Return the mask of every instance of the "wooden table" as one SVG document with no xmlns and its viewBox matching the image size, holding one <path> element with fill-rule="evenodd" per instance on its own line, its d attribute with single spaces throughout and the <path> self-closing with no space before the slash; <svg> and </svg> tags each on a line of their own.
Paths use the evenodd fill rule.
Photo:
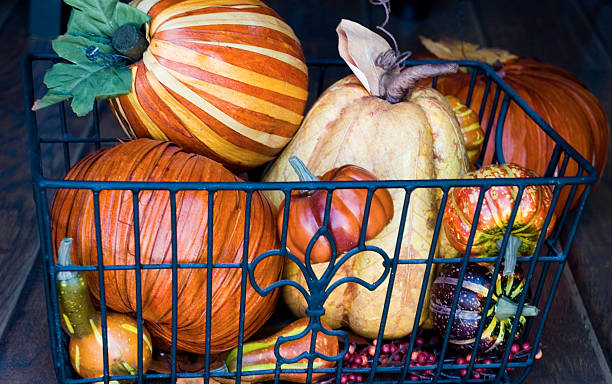
<svg viewBox="0 0 612 384">
<path fill-rule="evenodd" d="M 0 189 L 0 251 L 0 300 L 4 310 L 0 314 L 0 383 L 55 383 L 50 348 L 41 267 L 36 258 L 38 254 L 38 237 L 28 169 L 21 80 L 19 61 L 21 56 L 30 50 L 49 52 L 49 41 L 30 38 L 26 33 L 27 7 L 16 7 L 14 1 L 0 2 L 0 81 L 2 88 L 0 95 L 0 174 L 2 182 Z M 608 116 L 612 116 L 612 25 L 612 6 L 604 2 L 575 0 L 559 2 L 552 0 L 538 2 L 477 0 L 465 2 L 459 15 L 456 1 L 441 0 L 432 2 L 427 19 L 409 21 L 392 18 L 389 29 L 395 33 L 402 48 L 418 47 L 417 35 L 440 36 L 458 36 L 463 21 L 465 39 L 492 46 L 503 46 L 518 54 L 534 56 L 560 65 L 579 75 L 605 105 Z M 612 245 L 609 230 L 612 220 L 612 179 L 608 171 L 590 198 L 569 260 L 570 268 L 565 268 L 543 337 L 544 359 L 537 362 L 526 383 L 612 383 L 609 365 L 612 344 L 610 275 L 612 270 L 608 255 Z M 325 12 L 307 2 L 274 0 L 269 2 L 294 28 L 302 40 L 306 57 L 336 57 L 334 29 L 341 15 L 358 21 L 366 12 L 350 0 L 325 2 Z M 63 160 L 51 153 L 45 153 L 61 171 Z M 375 10 L 370 17 L 375 23 L 382 16 Z"/>
</svg>

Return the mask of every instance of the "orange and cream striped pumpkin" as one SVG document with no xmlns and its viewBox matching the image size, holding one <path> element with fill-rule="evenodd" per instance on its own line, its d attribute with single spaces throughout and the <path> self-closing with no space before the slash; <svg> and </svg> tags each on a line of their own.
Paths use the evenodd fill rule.
<svg viewBox="0 0 612 384">
<path fill-rule="evenodd" d="M 110 100 L 110 104 L 116 118 L 129 136 L 173 141 L 187 151 L 201 154 L 216 160 L 235 170 L 253 168 L 275 158 L 293 136 L 302 120 L 308 93 L 308 73 L 299 41 L 290 27 L 270 8 L 259 0 L 137 0 L 131 4 L 150 15 L 151 19 L 146 30 L 149 45 L 141 60 L 131 66 L 133 81 L 131 93 Z"/>
</svg>

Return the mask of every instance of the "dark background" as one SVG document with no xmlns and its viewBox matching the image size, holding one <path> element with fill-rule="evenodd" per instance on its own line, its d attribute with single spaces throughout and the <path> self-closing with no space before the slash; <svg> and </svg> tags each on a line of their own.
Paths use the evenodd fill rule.
<svg viewBox="0 0 612 384">
<path fill-rule="evenodd" d="M 0 0 L 0 306 L 0 383 L 50 383 L 54 381 L 41 271 L 38 261 L 38 236 L 29 176 L 20 59 L 27 52 L 50 52 L 50 40 L 58 34 L 68 12 L 61 9 L 57 0 L 15 0 Z M 388 28 L 396 37 L 401 50 L 424 51 L 418 40 L 420 34 L 436 39 L 445 36 L 460 38 L 486 46 L 504 48 L 518 55 L 534 57 L 560 66 L 576 74 L 601 101 L 608 116 L 612 117 L 612 2 L 599 0 L 507 0 L 501 1 L 479 0 L 460 1 L 454 0 L 406 1 L 392 0 L 393 12 Z M 610 362 L 612 355 L 612 286 L 610 253 L 612 249 L 612 178 L 610 164 L 589 200 L 553 305 L 543 337 L 544 359 L 537 362 L 526 382 L 532 383 L 611 383 Z M 360 0 L 317 1 L 313 0 L 267 0 L 269 4 L 292 26 L 301 40 L 306 58 L 338 58 L 335 28 L 342 17 L 373 26 L 384 19 L 383 10 Z M 48 152 L 49 162 L 61 168 L 60 153 Z"/>
</svg>

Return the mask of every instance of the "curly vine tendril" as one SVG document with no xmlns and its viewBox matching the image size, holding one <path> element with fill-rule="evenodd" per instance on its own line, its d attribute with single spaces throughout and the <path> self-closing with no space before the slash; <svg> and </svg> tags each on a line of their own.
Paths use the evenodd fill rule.
<svg viewBox="0 0 612 384">
<path fill-rule="evenodd" d="M 385 27 L 389 21 L 391 11 L 390 0 L 369 0 L 370 4 L 383 6 L 385 13 L 385 18 L 384 22 L 376 27 L 376 28 L 384 33 L 392 40 L 394 47 L 382 53 L 376 58 L 375 63 L 376 66 L 384 70 L 384 71 L 379 80 L 379 88 L 382 94 L 386 93 L 383 91 L 386 87 L 386 83 L 396 69 L 402 69 L 404 66 L 404 61 L 413 53 L 409 51 L 401 53 L 395 38 L 390 32 L 385 29 Z"/>
</svg>

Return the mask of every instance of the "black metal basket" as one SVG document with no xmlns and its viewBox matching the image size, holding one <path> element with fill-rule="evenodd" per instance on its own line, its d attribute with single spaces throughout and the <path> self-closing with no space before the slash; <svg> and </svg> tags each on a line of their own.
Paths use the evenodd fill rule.
<svg viewBox="0 0 612 384">
<path fill-rule="evenodd" d="M 177 308 L 173 305 L 173 325 L 170 374 L 143 373 L 141 362 L 135 375 L 112 376 L 109 371 L 105 297 L 101 294 L 102 336 L 106 374 L 100 378 L 82 379 L 72 370 L 67 351 L 67 336 L 61 331 L 55 275 L 63 270 L 97 271 L 100 278 L 100 292 L 104 292 L 104 270 L 135 270 L 136 288 L 140 287 L 142 270 L 160 268 L 171 269 L 174 277 L 180 268 L 207 268 L 209 288 L 211 271 L 216 268 L 236 268 L 242 271 L 242 280 L 238 349 L 243 350 L 245 286 L 247 278 L 262 296 L 288 282 L 283 280 L 268 287 L 260 287 L 254 282 L 253 272 L 257 263 L 276 252 L 261 254 L 253 263 L 225 264 L 209 262 L 201 264 L 177 264 L 176 192 L 186 190 L 207 190 L 210 197 L 218 190 L 240 190 L 246 193 L 248 207 L 254 190 L 282 190 L 288 197 L 292 190 L 309 189 L 366 188 L 371 196 L 376 188 L 399 188 L 406 191 L 406 207 L 413 190 L 420 188 L 437 188 L 445 192 L 441 205 L 445 205 L 450 187 L 481 185 L 478 216 L 485 190 L 495 185 L 511 185 L 519 187 L 519 197 L 527 185 L 550 185 L 554 187 L 553 203 L 545 221 L 549 223 L 563 187 L 570 189 L 569 199 L 561 211 L 556 230 L 547 239 L 542 231 L 534 255 L 518 258 L 524 267 L 527 287 L 520 296 L 517 314 L 521 311 L 529 294 L 531 303 L 541 308 L 540 316 L 527 322 L 522 339 L 538 346 L 555 292 L 590 189 L 598 177 L 596 170 L 566 142 L 487 65 L 470 61 L 457 61 L 472 73 L 471 89 L 465 102 L 469 107 L 473 88 L 478 76 L 486 77 L 487 85 L 481 106 L 473 106 L 481 118 L 485 109 L 499 112 L 496 136 L 491 137 L 493 117 L 485 130 L 485 142 L 495 146 L 494 162 L 503 163 L 503 123 L 510 104 L 515 102 L 555 143 L 554 152 L 544 177 L 524 179 L 432 180 L 408 180 L 364 182 L 218 183 L 154 183 L 63 181 L 63 176 L 83 153 L 116 143 L 119 139 L 101 136 L 101 113 L 97 104 L 88 118 L 75 119 L 62 103 L 46 112 L 26 111 L 29 134 L 30 159 L 40 235 L 51 343 L 55 370 L 59 383 L 109 382 L 113 380 L 131 380 L 139 382 L 176 382 L 177 378 L 200 378 L 205 384 L 212 378 L 248 379 L 248 375 L 258 373 L 272 373 L 275 382 L 279 382 L 280 372 L 306 372 L 310 381 L 313 370 L 313 360 L 317 357 L 336 362 L 335 368 L 317 369 L 329 373 L 329 379 L 340 383 L 343 374 L 359 374 L 367 383 L 420 382 L 424 383 L 487 382 L 522 382 L 534 363 L 537 348 L 533 348 L 522 361 L 510 360 L 510 342 L 499 359 L 487 365 L 475 361 L 476 350 L 471 354 L 472 359 L 461 364 L 449 357 L 448 342 L 450 326 L 442 336 L 435 363 L 419 366 L 406 362 L 398 366 L 382 366 L 379 362 L 383 342 L 382 337 L 397 265 L 421 263 L 426 266 L 413 330 L 417 328 L 426 294 L 426 289 L 433 266 L 442 263 L 458 263 L 461 269 L 458 285 L 462 284 L 468 262 L 475 262 L 477 258 L 436 259 L 434 246 L 426 259 L 403 260 L 396 255 L 381 254 L 384 273 L 378 281 L 368 287 L 374 289 L 390 276 L 375 352 L 369 368 L 352 368 L 342 359 L 350 346 L 343 330 L 330 332 L 344 340 L 344 347 L 338 356 L 321 356 L 314 351 L 314 339 L 309 352 L 292 359 L 278 358 L 274 369 L 262 371 L 242 371 L 239 352 L 237 372 L 230 373 L 210 369 L 210 326 L 202 337 L 206 343 L 204 372 L 190 373 L 176 372 L 176 326 Z M 96 238 L 100 239 L 99 195 L 102 190 L 115 189 L 132 191 L 135 223 L 138 223 L 138 191 L 156 189 L 169 191 L 172 210 L 172 263 L 148 265 L 140 262 L 140 246 L 136 245 L 135 265 L 112 266 L 102 264 L 102 244 L 97 243 L 98 266 L 61 267 L 54 262 L 49 209 L 49 202 L 53 192 L 60 189 L 71 188 L 91 190 L 94 197 Z M 327 274 L 318 279 L 310 269 L 309 276 L 313 285 L 302 288 L 309 303 L 310 324 L 302 334 L 310 331 L 330 333 L 321 326 L 320 317 L 326 296 L 337 284 L 330 284 L 332 276 Z M 35 94 L 33 65 L 48 66 L 59 59 L 52 55 L 29 55 L 24 60 L 25 106 L 32 106 Z M 311 87 L 311 95 L 319 96 L 326 84 L 326 74 L 333 70 L 345 71 L 344 64 L 336 61 L 311 61 L 309 65 L 311 79 L 318 79 Z M 51 154 L 63 150 L 64 163 L 59 172 L 46 170 L 54 168 L 45 163 Z M 138 354 L 142 356 L 142 332 L 141 294 L 137 289 L 138 310 L 136 314 L 140 342 Z M 285 369 L 281 364 L 295 362 L 304 357 L 308 359 L 308 369 Z M 413 332 L 404 340 L 408 346 L 407 357 L 411 355 L 417 343 L 418 332 Z M 585 186 L 577 209 L 569 215 L 570 206 L 579 186 Z M 362 233 L 361 246 L 333 261 L 338 265 L 357 252 L 365 250 Z M 437 242 L 441 226 L 443 208 L 436 220 L 433 245 Z M 497 85 L 492 105 L 485 105 L 491 82 Z M 287 222 L 285 221 L 279 254 L 286 256 L 285 243 Z M 566 175 L 569 161 L 577 163 L 578 172 L 574 175 Z M 488 260 L 495 264 L 495 280 L 502 261 L 500 256 Z M 460 289 L 454 297 L 450 317 L 454 318 Z M 509 341 L 514 339 L 519 316 L 515 316 Z M 482 316 L 476 340 L 480 341 L 485 322 Z M 354 276 L 340 281 L 366 284 Z M 486 367 L 488 374 L 475 379 L 473 372 L 481 372 Z M 173 283 L 172 300 L 176 304 L 177 286 Z M 510 222 L 514 221 L 519 206 L 515 203 Z M 139 225 L 134 225 L 134 238 L 139 239 Z M 485 302 L 489 305 L 494 290 L 490 289 Z M 209 215 L 213 210 L 212 199 L 209 198 Z M 330 204 L 329 197 L 325 213 L 328 218 Z M 37 119 L 37 114 L 47 113 L 44 119 Z M 211 295 L 207 295 L 207 308 L 210 308 Z M 509 229 L 504 235 L 504 243 L 509 239 Z M 243 240 L 248 248 L 248 230 Z M 469 247 L 476 229 L 472 228 Z M 207 325 L 212 320 L 207 310 Z M 247 209 L 246 229 L 250 218 Z"/>
</svg>

